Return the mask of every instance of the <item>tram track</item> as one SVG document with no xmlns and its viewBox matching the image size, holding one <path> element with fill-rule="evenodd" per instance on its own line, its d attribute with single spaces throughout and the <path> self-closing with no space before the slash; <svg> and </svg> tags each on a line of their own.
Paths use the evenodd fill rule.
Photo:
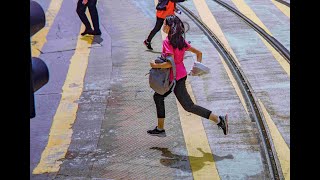
<svg viewBox="0 0 320 180">
<path fill-rule="evenodd" d="M 177 4 L 180 10 L 188 16 L 203 32 L 207 36 L 209 40 L 215 47 L 222 57 L 230 69 L 237 82 L 238 85 L 245 100 L 247 108 L 248 108 L 250 117 L 254 122 L 256 122 L 262 144 L 263 149 L 268 166 L 270 175 L 273 179 L 283 179 L 283 176 L 281 168 L 280 163 L 277 157 L 276 152 L 267 123 L 257 99 L 252 88 L 241 67 L 237 64 L 235 59 L 228 51 L 225 47 L 213 32 L 208 28 L 206 24 L 201 21 L 198 17 L 187 8 L 181 4 Z"/>
<path fill-rule="evenodd" d="M 276 1 L 284 5 L 285 5 L 290 8 L 290 3 L 287 2 L 283 0 L 274 0 Z"/>
<path fill-rule="evenodd" d="M 283 56 L 286 61 L 290 64 L 290 54 L 289 50 L 282 45 L 279 41 L 272 36 L 270 35 L 263 29 L 247 17 L 243 14 L 231 6 L 224 2 L 220 0 L 212 0 L 218 3 L 220 5 L 224 7 L 231 12 L 235 14 L 242 20 L 246 23 L 264 38 L 273 48 Z"/>
</svg>

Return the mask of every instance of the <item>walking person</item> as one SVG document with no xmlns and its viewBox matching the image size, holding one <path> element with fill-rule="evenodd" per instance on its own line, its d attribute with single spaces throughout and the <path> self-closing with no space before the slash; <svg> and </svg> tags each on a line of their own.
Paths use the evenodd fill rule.
<svg viewBox="0 0 320 180">
<path fill-rule="evenodd" d="M 99 26 L 99 18 L 97 8 L 96 9 L 97 0 L 78 0 L 77 8 L 76 11 L 79 16 L 80 19 L 85 26 L 85 30 L 80 34 L 83 36 L 87 34 L 92 35 L 101 35 L 101 32 Z M 91 18 L 93 25 L 93 30 L 88 19 L 85 13 L 87 7 L 88 7 Z"/>
<path fill-rule="evenodd" d="M 174 15 L 175 7 L 175 1 L 173 0 L 159 0 L 159 2 L 157 6 L 156 15 L 156 23 L 153 29 L 149 34 L 146 40 L 144 40 L 144 44 L 149 50 L 153 50 L 153 48 L 151 46 L 151 41 L 156 34 L 161 28 L 163 24 L 165 18 L 169 15 Z M 163 7 L 159 7 L 160 3 Z"/>
<path fill-rule="evenodd" d="M 189 51 L 196 54 L 198 63 L 202 61 L 202 52 L 193 47 L 187 42 L 185 41 L 184 30 L 184 26 L 182 22 L 176 15 L 167 16 L 164 22 L 162 30 L 168 35 L 163 42 L 162 49 L 162 55 L 165 57 L 171 56 L 174 60 L 176 68 L 176 85 L 173 91 L 175 95 L 179 102 L 185 110 L 192 113 L 213 121 L 222 129 L 224 134 L 227 135 L 228 133 L 228 119 L 227 114 L 223 116 L 218 116 L 214 114 L 209 110 L 200 106 L 194 104 L 187 91 L 186 87 L 185 82 L 187 78 L 187 72 L 183 62 L 184 55 L 185 51 Z M 165 112 L 164 98 L 170 94 L 172 90 L 170 90 L 163 95 L 161 95 L 155 92 L 153 96 L 156 107 L 157 112 L 158 124 L 153 130 L 148 130 L 147 133 L 151 135 L 160 136 L 166 136 L 164 128 Z M 152 60 L 149 65 L 153 68 L 171 68 L 170 62 L 159 63 L 157 64 Z M 171 70 L 170 75 L 170 81 L 173 81 L 173 74 Z"/>
</svg>

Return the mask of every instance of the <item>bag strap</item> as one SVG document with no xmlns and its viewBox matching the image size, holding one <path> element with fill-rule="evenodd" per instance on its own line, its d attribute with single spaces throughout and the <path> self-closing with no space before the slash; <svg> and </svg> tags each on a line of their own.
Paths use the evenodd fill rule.
<svg viewBox="0 0 320 180">
<path fill-rule="evenodd" d="M 170 88 L 172 86 L 174 87 L 170 90 L 173 91 L 174 90 L 176 83 L 176 66 L 173 58 L 171 57 L 173 56 L 168 56 L 167 55 L 166 60 L 170 62 L 172 66 L 173 76 L 173 80 L 170 84 Z"/>
<path fill-rule="evenodd" d="M 176 80 L 176 66 L 173 58 L 171 57 L 173 56 L 169 56 L 165 58 L 167 59 L 166 60 L 170 62 L 172 66 L 174 80 Z"/>
</svg>

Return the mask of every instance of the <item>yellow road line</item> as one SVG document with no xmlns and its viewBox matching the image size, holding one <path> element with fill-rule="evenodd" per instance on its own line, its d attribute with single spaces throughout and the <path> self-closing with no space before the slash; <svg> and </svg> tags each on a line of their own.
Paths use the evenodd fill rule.
<svg viewBox="0 0 320 180">
<path fill-rule="evenodd" d="M 264 116 L 266 117 L 268 125 L 270 129 L 272 137 L 274 140 L 276 148 L 281 165 L 283 173 L 286 179 L 290 179 L 290 151 L 287 145 L 283 139 L 281 135 L 274 124 L 266 110 L 260 101 L 259 101 L 261 104 L 263 108 Z M 208 19 L 210 18 L 210 15 L 206 15 L 203 13 L 209 14 L 209 10 L 207 6 L 203 0 L 194 0 L 199 13 L 203 21 L 208 25 L 207 22 L 210 23 Z M 290 68 L 289 64 L 285 61 L 279 53 L 273 49 L 269 43 L 267 43 L 260 35 L 260 37 L 269 49 L 276 58 L 280 63 L 281 65 L 290 76 Z M 229 77 L 230 78 L 232 83 L 235 88 L 238 95 L 244 107 L 246 108 L 245 104 L 242 97 L 241 93 L 237 92 L 239 91 L 236 84 L 234 83 L 234 79 L 232 75 L 226 65 L 222 59 L 221 55 L 220 57 L 221 59 Z M 247 13 L 243 13 L 251 18 L 255 16 L 254 13 L 243 4 L 240 4 L 240 1 L 242 2 L 242 0 L 234 0 L 232 1 L 244 10 L 245 8 Z M 262 23 L 258 18 L 252 18 L 257 21 L 260 26 L 265 28 L 266 32 L 270 33 L 271 34 L 269 31 Z M 217 32 L 221 31 L 221 29 L 217 27 L 218 28 Z M 214 30 L 210 28 L 213 32 L 215 32 Z M 212 14 L 211 15 L 213 18 Z M 213 25 L 209 26 L 210 27 Z"/>
<path fill-rule="evenodd" d="M 75 52 L 70 61 L 70 64 L 66 78 L 66 79 L 62 88 L 62 96 L 51 126 L 48 142 L 46 147 L 41 156 L 40 162 L 37 166 L 33 171 L 33 174 L 38 174 L 54 172 L 58 171 L 62 162 L 59 160 L 64 158 L 70 144 L 73 131 L 72 126 L 76 118 L 78 107 L 78 103 L 76 102 L 79 98 L 82 92 L 84 79 L 88 63 L 88 58 L 90 53 L 90 49 L 93 40 L 93 36 L 81 37 L 79 36 Z M 80 29 L 80 33 L 86 28 L 82 25 Z"/>
<path fill-rule="evenodd" d="M 176 98 L 176 101 L 180 117 L 180 120 L 188 153 L 190 164 L 192 170 L 193 176 L 195 180 L 218 179 L 220 179 L 219 173 L 218 173 L 212 153 L 202 122 L 201 117 L 185 111 Z M 186 81 L 186 86 L 189 93 L 195 104 L 196 101 L 189 81 Z M 200 148 L 207 155 L 205 155 L 198 149 Z"/>
<path fill-rule="evenodd" d="M 272 54 L 281 66 L 283 69 L 288 75 L 290 78 L 290 65 L 279 52 L 274 49 L 260 34 L 259 36 L 262 41 Z"/>
<path fill-rule="evenodd" d="M 279 159 L 282 171 L 283 174 L 286 180 L 289 180 L 290 178 L 290 150 L 288 146 L 281 135 L 281 134 L 277 128 L 263 104 L 260 99 L 258 99 L 260 106 L 261 107 L 268 126 L 268 128 L 270 131 L 272 138 L 277 154 L 278 159 Z"/>
<path fill-rule="evenodd" d="M 205 1 L 206 0 L 194 0 L 194 3 L 203 22 L 209 27 L 212 32 L 216 34 L 219 39 L 224 45 L 230 53 L 234 58 L 237 64 L 241 67 L 240 63 L 237 58 L 229 44 L 224 35 L 219 25 L 214 17 Z M 222 58 L 219 53 L 219 55 L 221 60 L 233 85 L 237 93 L 244 108 L 249 115 L 248 110 L 241 92 L 227 65 L 225 64 L 223 59 Z"/>
<path fill-rule="evenodd" d="M 248 6 L 244 0 L 233 0 L 231 1 L 235 4 L 239 11 L 255 23 L 263 29 L 270 35 L 272 35 L 270 31 L 268 29 L 257 16 L 252 9 Z"/>
<path fill-rule="evenodd" d="M 236 92 L 244 108 L 248 115 L 249 115 L 249 114 L 244 98 L 238 85 L 232 73 L 231 72 L 231 71 L 228 66 L 225 62 L 220 54 L 219 55 L 220 59 L 223 65 L 230 80 L 235 89 Z"/>
<path fill-rule="evenodd" d="M 283 4 L 276 1 L 275 0 L 271 0 L 274 5 L 281 11 L 289 18 L 290 18 L 290 8 L 285 5 L 283 5 Z"/>
<path fill-rule="evenodd" d="M 236 62 L 239 66 L 241 66 L 236 56 L 228 42 L 223 33 L 220 27 L 215 18 L 211 12 L 205 0 L 193 0 L 197 10 L 199 14 L 201 19 L 209 28 L 218 38 L 221 42 L 234 58 Z"/>
<path fill-rule="evenodd" d="M 40 51 L 45 43 L 47 42 L 46 37 L 53 23 L 55 18 L 59 11 L 61 7 L 63 0 L 52 0 L 45 14 L 46 22 L 46 24 L 44 28 L 43 28 L 33 36 L 32 35 L 31 41 L 32 39 L 32 56 L 35 57 L 39 57 L 40 53 Z"/>
<path fill-rule="evenodd" d="M 202 122 L 201 117 L 187 112 L 183 108 L 180 104 L 176 98 L 178 110 L 180 116 L 180 120 L 187 149 L 191 168 L 192 170 L 193 177 L 195 180 L 199 179 L 203 180 L 210 179 L 220 179 L 212 154 L 211 150 Z M 186 86 L 188 91 L 195 104 L 196 102 L 195 98 L 193 94 L 192 87 L 187 79 Z M 162 39 L 164 40 L 166 38 L 166 34 L 161 30 Z M 155 5 L 157 4 L 157 0 L 155 0 Z"/>
<path fill-rule="evenodd" d="M 263 29 L 270 35 L 272 36 L 271 32 L 268 29 L 262 22 L 248 5 L 242 0 L 232 0 L 233 2 L 239 10 L 239 11 L 258 25 Z M 281 56 L 279 52 L 274 49 L 263 37 L 259 35 L 259 36 L 262 41 L 272 54 L 289 76 L 290 78 L 290 66 L 288 62 Z"/>
</svg>

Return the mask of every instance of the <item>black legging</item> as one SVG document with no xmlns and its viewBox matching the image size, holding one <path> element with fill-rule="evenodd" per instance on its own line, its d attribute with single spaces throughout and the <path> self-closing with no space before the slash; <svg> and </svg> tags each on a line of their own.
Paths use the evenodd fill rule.
<svg viewBox="0 0 320 180">
<path fill-rule="evenodd" d="M 204 118 L 209 119 L 210 113 L 211 115 L 211 111 L 207 109 L 200 106 L 194 104 L 187 91 L 185 83 L 187 76 L 183 78 L 178 80 L 175 87 L 174 92 L 179 102 L 185 110 L 192 113 L 200 116 Z M 172 91 L 169 91 L 163 95 L 161 95 L 155 92 L 154 97 L 153 95 L 156 106 L 157 112 L 157 117 L 160 118 L 165 118 L 165 111 L 164 98 L 169 95 Z"/>
<path fill-rule="evenodd" d="M 88 7 L 90 15 L 92 20 L 93 26 L 95 31 L 100 31 L 99 26 L 99 20 L 97 8 L 96 9 L 97 0 L 88 0 L 88 1 L 86 5 L 82 4 L 83 0 L 78 0 L 77 8 L 76 11 L 80 18 L 83 24 L 85 25 L 86 29 L 92 29 L 88 19 L 85 13 L 87 7 Z"/>
<path fill-rule="evenodd" d="M 152 39 L 161 28 L 163 24 L 164 20 L 164 19 L 157 17 L 156 23 L 154 28 L 153 29 L 150 33 L 147 39 L 148 42 L 151 42 Z"/>
</svg>

